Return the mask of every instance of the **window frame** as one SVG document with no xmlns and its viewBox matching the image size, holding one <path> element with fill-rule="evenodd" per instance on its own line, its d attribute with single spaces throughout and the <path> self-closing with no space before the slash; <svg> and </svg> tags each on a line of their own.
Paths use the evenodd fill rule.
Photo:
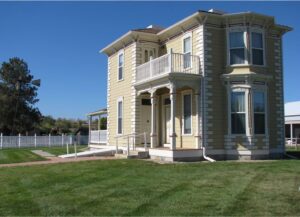
<svg viewBox="0 0 300 217">
<path fill-rule="evenodd" d="M 242 27 L 233 27 L 231 28 L 227 28 L 227 65 L 230 66 L 244 66 L 249 64 L 247 51 L 248 49 L 247 36 L 247 32 L 246 28 Z M 230 33 L 234 33 L 232 32 L 241 32 L 243 33 L 244 51 L 244 63 L 235 64 L 231 64 L 231 57 L 230 53 L 231 49 L 230 44 Z M 238 48 L 232 48 L 235 49 L 241 49 L 242 47 Z"/>
<path fill-rule="evenodd" d="M 255 88 L 253 88 L 252 101 L 252 109 L 253 107 L 252 115 L 253 131 L 253 135 L 260 135 L 265 136 L 263 135 L 268 135 L 267 117 L 267 93 L 266 89 L 257 87 Z M 255 92 L 259 92 L 264 94 L 264 112 L 259 112 L 255 112 L 254 107 L 254 100 Z M 263 134 L 261 133 L 255 133 L 255 115 L 256 113 L 259 114 L 264 114 L 264 123 L 265 129 Z"/>
<path fill-rule="evenodd" d="M 248 114 L 247 93 L 248 91 L 244 89 L 238 88 L 234 89 L 231 89 L 230 94 L 230 99 L 228 103 L 229 103 L 230 109 L 229 116 L 230 130 L 230 134 L 233 135 L 247 135 L 248 129 L 248 123 L 247 118 L 248 120 Z M 235 114 L 244 114 L 245 116 L 245 133 L 233 133 L 232 122 L 232 115 Z M 232 109 L 232 94 L 234 93 L 244 93 L 244 112 L 233 112 Z"/>
<path fill-rule="evenodd" d="M 117 100 L 117 123 L 116 134 L 119 135 L 123 135 L 124 130 L 123 125 L 124 127 L 124 102 L 123 97 L 119 97 Z M 121 134 L 119 131 L 119 115 L 120 114 L 121 114 L 121 119 L 122 119 L 121 124 Z M 119 109 L 119 105 L 120 101 L 122 104 L 122 109 L 121 113 L 120 112 Z"/>
<path fill-rule="evenodd" d="M 124 50 L 121 50 L 118 54 L 118 64 L 117 79 L 119 81 L 123 81 L 124 79 L 124 67 L 125 61 Z M 120 58 L 121 54 L 123 57 L 123 61 L 121 67 L 120 64 Z M 120 79 L 120 68 L 122 68 L 122 76 Z"/>
<path fill-rule="evenodd" d="M 192 34 L 190 31 L 189 33 L 185 33 L 182 38 L 182 46 L 183 62 L 183 69 L 186 70 L 192 68 L 192 57 L 190 59 L 190 66 L 185 68 L 184 65 L 184 55 L 190 53 L 190 56 L 192 56 L 193 50 L 192 48 L 193 42 Z M 186 52 L 186 53 L 184 52 L 185 48 L 185 44 L 184 43 L 187 38 L 190 38 L 190 52 Z"/>
<path fill-rule="evenodd" d="M 182 109 L 182 135 L 185 136 L 192 136 L 193 134 L 193 95 L 191 90 L 185 90 L 187 91 L 183 91 L 181 95 Z M 191 116 L 190 114 L 191 118 L 191 133 L 185 133 L 185 125 L 184 110 L 185 106 L 184 101 L 184 96 L 187 96 L 185 95 L 190 95 L 191 99 L 191 103 L 190 105 L 191 111 Z"/>
<path fill-rule="evenodd" d="M 250 59 L 251 65 L 261 67 L 265 67 L 266 65 L 266 56 L 265 39 L 265 34 L 264 30 L 257 28 L 252 28 L 251 27 L 249 36 L 250 46 Z M 253 61 L 253 49 L 255 49 L 259 50 L 259 49 L 263 51 L 263 65 L 254 64 Z M 262 34 L 262 48 L 253 48 L 252 41 L 252 33 L 258 33 Z"/>
</svg>

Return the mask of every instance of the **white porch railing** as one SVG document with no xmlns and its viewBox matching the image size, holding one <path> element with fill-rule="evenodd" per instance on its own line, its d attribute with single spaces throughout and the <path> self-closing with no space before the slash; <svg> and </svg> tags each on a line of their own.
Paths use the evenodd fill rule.
<svg viewBox="0 0 300 217">
<path fill-rule="evenodd" d="M 200 59 L 198 56 L 185 54 L 175 53 L 170 53 L 165 55 L 164 55 L 141 65 L 136 68 L 136 82 L 146 81 L 153 78 L 158 77 L 158 76 L 170 73 L 179 73 L 196 74 L 200 74 Z"/>
<path fill-rule="evenodd" d="M 99 144 L 106 143 L 107 141 L 107 130 L 93 130 L 91 131 L 90 132 L 90 143 Z"/>
</svg>

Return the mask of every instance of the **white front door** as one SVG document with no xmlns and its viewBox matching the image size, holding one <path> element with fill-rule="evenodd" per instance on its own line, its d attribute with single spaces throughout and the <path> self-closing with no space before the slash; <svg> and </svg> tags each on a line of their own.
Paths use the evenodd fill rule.
<svg viewBox="0 0 300 217">
<path fill-rule="evenodd" d="M 146 132 L 147 142 L 148 143 L 150 143 L 151 124 L 151 106 L 147 105 L 142 105 L 141 108 L 141 133 Z M 144 141 L 143 139 L 142 144 Z"/>
<path fill-rule="evenodd" d="M 170 140 L 171 128 L 171 118 L 170 109 L 170 105 L 166 105 L 165 108 L 165 143 L 170 144 Z"/>
</svg>

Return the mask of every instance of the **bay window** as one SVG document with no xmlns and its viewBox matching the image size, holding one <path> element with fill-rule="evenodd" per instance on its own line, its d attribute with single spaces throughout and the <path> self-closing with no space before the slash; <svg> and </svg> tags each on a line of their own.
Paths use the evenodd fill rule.
<svg viewBox="0 0 300 217">
<path fill-rule="evenodd" d="M 246 119 L 245 100 L 245 93 L 246 92 L 242 91 L 231 92 L 231 128 L 232 134 L 245 134 L 246 132 Z"/>
<path fill-rule="evenodd" d="M 229 46 L 230 52 L 229 50 L 230 61 L 230 65 L 239 64 L 244 64 L 246 59 L 245 58 L 245 47 L 244 36 L 244 32 L 242 31 L 238 31 L 240 32 L 230 32 L 229 35 Z"/>
<path fill-rule="evenodd" d="M 254 91 L 253 97 L 253 101 L 254 123 L 254 133 L 257 134 L 265 134 L 265 93 L 261 91 Z"/>
<path fill-rule="evenodd" d="M 261 33 L 256 32 L 252 32 L 251 35 L 252 54 L 252 64 L 257 65 L 264 65 L 264 57 L 263 40 L 263 34 Z"/>
</svg>

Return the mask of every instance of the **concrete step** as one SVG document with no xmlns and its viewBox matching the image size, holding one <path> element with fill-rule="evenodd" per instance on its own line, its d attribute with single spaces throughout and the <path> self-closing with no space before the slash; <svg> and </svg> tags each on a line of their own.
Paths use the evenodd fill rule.
<svg viewBox="0 0 300 217">
<path fill-rule="evenodd" d="M 124 159 L 145 159 L 149 158 L 149 152 L 147 151 L 130 151 L 130 153 L 131 154 L 127 155 L 127 151 L 123 151 L 123 153 L 121 153 L 115 154 L 116 159 L 117 158 Z"/>
</svg>

